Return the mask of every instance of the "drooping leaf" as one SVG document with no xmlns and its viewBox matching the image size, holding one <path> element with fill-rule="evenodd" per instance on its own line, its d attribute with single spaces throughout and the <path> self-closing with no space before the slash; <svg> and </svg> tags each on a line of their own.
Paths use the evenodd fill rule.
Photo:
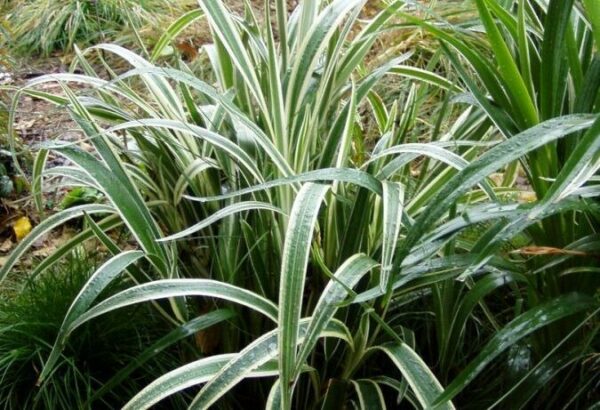
<svg viewBox="0 0 600 410">
<path fill-rule="evenodd" d="M 56 341 L 44 366 L 39 376 L 38 383 L 43 382 L 48 375 L 53 369 L 65 346 L 68 336 L 74 329 L 73 323 L 81 317 L 98 296 L 124 269 L 144 256 L 144 253 L 140 251 L 127 251 L 117 255 L 110 259 L 96 270 L 84 285 L 69 308 L 66 314 L 57 336 Z"/>
<path fill-rule="evenodd" d="M 418 354 L 405 343 L 398 345 L 388 345 L 380 346 L 373 348 L 383 351 L 392 361 L 400 371 L 407 382 L 423 408 L 455 409 L 451 402 L 445 402 L 437 408 L 434 404 L 435 399 L 443 390 L 443 388 L 430 369 L 424 361 L 420 358 Z"/>
<path fill-rule="evenodd" d="M 434 405 L 438 405 L 446 402 L 454 397 L 461 391 L 492 361 L 508 348 L 520 340 L 537 330 L 560 319 L 576 314 L 594 307 L 598 303 L 588 296 L 577 294 L 566 294 L 532 308 L 516 318 L 497 332 L 479 353 L 447 387 L 441 395 L 435 399 Z"/>
</svg>

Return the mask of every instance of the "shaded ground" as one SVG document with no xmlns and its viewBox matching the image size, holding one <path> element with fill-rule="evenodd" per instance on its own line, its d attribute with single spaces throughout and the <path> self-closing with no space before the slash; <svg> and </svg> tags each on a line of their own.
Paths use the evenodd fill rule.
<svg viewBox="0 0 600 410">
<path fill-rule="evenodd" d="M 14 181 L 18 178 L 27 186 L 31 180 L 31 171 L 33 159 L 40 143 L 58 138 L 75 142 L 81 135 L 65 110 L 41 99 L 22 94 L 14 112 L 13 134 L 16 142 L 16 152 L 20 169 L 14 169 Z M 23 218 L 27 218 L 33 227 L 39 222 L 39 216 L 35 210 L 29 189 L 25 186 L 23 190 L 14 192 L 6 198 L 0 198 L 0 266 L 17 243 L 15 224 Z M 2 85 L 12 89 L 0 91 L 2 100 L 10 104 L 12 91 L 21 87 L 30 80 L 42 75 L 68 71 L 67 67 L 57 57 L 30 62 L 24 59 L 12 66 L 12 70 L 0 77 L 5 79 Z M 28 258 L 21 258 L 18 269 L 26 269 L 33 263 L 33 259 L 46 257 L 63 242 L 73 236 L 76 232 L 74 227 L 64 226 L 34 244 Z M 46 205 L 49 211 L 53 211 L 65 193 L 56 182 L 52 184 L 45 184 Z M 36 90 L 60 94 L 60 84 L 49 83 L 38 86 Z M 64 159 L 51 153 L 48 158 L 46 167 L 53 167 L 66 164 Z M 21 176 L 20 171 L 24 172 L 25 176 Z"/>
</svg>

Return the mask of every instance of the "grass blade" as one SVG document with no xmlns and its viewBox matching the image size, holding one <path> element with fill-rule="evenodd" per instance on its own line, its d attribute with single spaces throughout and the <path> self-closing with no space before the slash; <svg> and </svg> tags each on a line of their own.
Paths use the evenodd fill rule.
<svg viewBox="0 0 600 410">
<path fill-rule="evenodd" d="M 33 196 L 36 209 L 42 220 L 45 216 L 43 196 L 43 173 L 46 163 L 48 156 L 48 150 L 41 149 L 36 155 L 32 171 L 32 178 L 31 191 Z"/>
<path fill-rule="evenodd" d="M 160 239 L 161 242 L 176 240 L 183 238 L 201 230 L 220 220 L 237 213 L 253 210 L 266 210 L 279 213 L 284 213 L 281 209 L 268 203 L 253 201 L 249 201 L 245 202 L 241 202 L 230 205 L 221 209 L 202 221 L 189 227 L 182 231 L 170 236 Z"/>
<path fill-rule="evenodd" d="M 279 378 L 277 379 L 271 388 L 265 407 L 266 410 L 281 410 L 281 386 Z"/>
<path fill-rule="evenodd" d="M 209 22 L 215 34 L 227 51 L 229 56 L 244 79 L 246 85 L 250 90 L 263 112 L 268 112 L 268 107 L 265 100 L 257 75 L 260 71 L 254 64 L 252 59 L 248 53 L 231 17 L 220 0 L 215 0 L 211 1 L 200 1 L 199 4 L 203 9 Z"/>
<path fill-rule="evenodd" d="M 227 309 L 218 309 L 195 318 L 186 323 L 179 326 L 175 329 L 155 342 L 136 357 L 129 364 L 119 371 L 97 391 L 94 394 L 91 401 L 97 400 L 105 393 L 109 392 L 113 387 L 122 382 L 133 372 L 147 361 L 168 347 L 202 330 L 224 321 L 231 319 L 235 316 L 234 312 Z"/>
<path fill-rule="evenodd" d="M 359 399 L 360 409 L 365 410 L 374 410 L 379 409 L 383 410 L 387 409 L 384 397 L 380 387 L 377 383 L 369 379 L 352 381 L 354 388 Z"/>
<path fill-rule="evenodd" d="M 340 266 L 323 291 L 314 309 L 312 317 L 306 333 L 305 340 L 302 344 L 297 359 L 296 368 L 294 373 L 295 377 L 299 374 L 305 361 L 313 350 L 319 336 L 326 327 L 328 322 L 333 318 L 339 306 L 362 277 L 378 265 L 377 262 L 363 254 L 357 254 L 348 259 L 345 263 Z"/>
<path fill-rule="evenodd" d="M 72 325 L 77 319 L 81 317 L 102 291 L 124 270 L 129 266 L 143 257 L 144 253 L 140 251 L 127 251 L 114 256 L 96 270 L 83 287 L 69 308 L 62 324 L 59 330 L 56 341 L 48 358 L 39 376 L 38 383 L 42 383 L 52 370 L 66 344 L 66 340 L 74 328 Z"/>
<path fill-rule="evenodd" d="M 443 390 L 443 388 L 427 365 L 414 350 L 405 343 L 400 345 L 388 345 L 380 346 L 373 348 L 383 351 L 392 361 L 400 371 L 407 381 L 422 407 L 426 409 L 434 408 L 445 409 L 453 409 L 455 408 L 451 402 L 445 404 L 439 407 L 433 405 L 434 401 Z"/>
<path fill-rule="evenodd" d="M 564 47 L 566 35 L 572 8 L 575 0 L 550 0 L 546 17 L 545 25 L 548 29 L 545 30 L 541 53 L 542 58 L 540 68 L 540 109 L 543 119 L 553 118 L 559 114 L 566 82 L 566 73 L 562 63 L 565 57 Z M 564 78 L 560 77 L 564 74 Z"/>
<path fill-rule="evenodd" d="M 172 40 L 184 30 L 192 24 L 204 16 L 204 13 L 200 9 L 192 10 L 184 14 L 172 23 L 162 35 L 154 47 L 149 61 L 155 61 L 160 56 L 161 56 L 165 49 Z"/>
<path fill-rule="evenodd" d="M 515 61 L 512 56 L 510 51 L 494 21 L 487 5 L 487 0 L 476 0 L 476 4 L 479 11 L 480 17 L 484 25 L 491 44 L 498 65 L 498 69 L 512 97 L 511 102 L 515 105 L 514 112 L 519 114 L 523 119 L 522 125 L 526 128 L 536 125 L 539 121 L 536 107 Z"/>
<path fill-rule="evenodd" d="M 291 183 L 304 182 L 336 181 L 354 184 L 380 196 L 382 195 L 382 189 L 381 182 L 370 174 L 366 172 L 348 168 L 339 169 L 337 168 L 325 168 L 300 174 L 293 176 L 274 180 L 250 187 L 218 196 L 201 198 L 187 197 L 189 199 L 201 202 L 208 202 L 233 198 L 247 194 L 281 186 L 290 185 Z"/>
<path fill-rule="evenodd" d="M 294 382 L 294 371 L 297 361 L 297 349 L 302 302 L 306 272 L 314 229 L 320 207 L 326 194 L 330 187 L 325 185 L 308 183 L 302 187 L 296 198 L 291 212 L 284 244 L 279 297 L 280 305 L 278 320 L 279 327 L 278 338 L 278 344 L 283 347 L 279 350 L 280 381 L 283 388 L 282 395 L 282 408 L 290 408 L 291 402 L 292 386 Z"/>
<path fill-rule="evenodd" d="M 132 287 L 118 293 L 104 300 L 93 307 L 73 321 L 72 328 L 77 327 L 94 318 L 117 309 L 144 302 L 180 296 L 201 296 L 217 298 L 237 303 L 263 314 L 276 323 L 278 310 L 275 304 L 259 295 L 245 289 L 210 279 L 164 279 Z"/>
<path fill-rule="evenodd" d="M 590 22 L 592 26 L 594 37 L 597 47 L 600 48 L 600 3 L 595 0 L 583 0 Z"/>
<path fill-rule="evenodd" d="M 466 386 L 492 361 L 504 351 L 515 343 L 537 330 L 558 320 L 597 306 L 597 302 L 590 297 L 578 294 L 567 294 L 537 306 L 520 315 L 495 334 L 492 338 L 479 353 L 452 382 L 440 396 L 436 398 L 434 405 L 438 405 L 446 402 L 454 397 Z"/>
<path fill-rule="evenodd" d="M 115 213 L 115 209 L 111 206 L 96 204 L 88 204 L 67 209 L 49 217 L 36 226 L 13 250 L 0 270 L 0 283 L 3 281 L 22 255 L 41 237 L 51 231 L 56 227 L 61 225 L 70 220 L 81 217 L 85 214 L 108 213 Z"/>
<path fill-rule="evenodd" d="M 449 181 L 437 194 L 423 213 L 419 215 L 403 242 L 394 262 L 394 272 L 398 271 L 403 259 L 407 256 L 410 250 L 430 227 L 469 189 L 495 170 L 516 160 L 522 156 L 548 143 L 575 132 L 590 127 L 594 118 L 589 116 L 572 115 L 550 120 L 521 133 L 506 141 L 494 147 L 482 155 Z"/>
<path fill-rule="evenodd" d="M 225 354 L 213 356 L 196 361 L 163 375 L 134 396 L 123 408 L 123 410 L 145 410 L 167 397 L 185 389 L 208 381 L 214 377 L 224 366 L 238 355 L 237 354 Z M 251 372 L 245 377 L 265 377 L 277 375 L 277 362 L 273 360 L 263 365 Z"/>
<path fill-rule="evenodd" d="M 276 329 L 265 334 L 253 342 L 241 351 L 214 376 L 204 387 L 196 397 L 190 406 L 190 410 L 195 409 L 205 409 L 209 407 L 214 403 L 234 386 L 249 375 L 253 371 L 278 356 L 279 351 L 277 342 L 279 337 L 280 329 Z M 349 334 L 347 329 L 344 324 L 338 321 L 330 321 L 319 337 L 336 337 L 344 340 L 348 340 Z M 295 347 L 304 340 L 304 337 L 310 318 L 306 318 L 298 322 L 299 337 L 297 338 Z M 283 395 L 286 392 L 282 392 L 282 409 L 284 404 Z"/>
<path fill-rule="evenodd" d="M 382 263 L 380 286 L 383 291 L 387 289 L 395 251 L 400 231 L 404 202 L 404 188 L 402 184 L 385 181 L 383 183 L 383 231 L 381 265 Z"/>
<path fill-rule="evenodd" d="M 236 144 L 227 138 L 198 126 L 181 122 L 176 120 L 158 119 L 140 119 L 128 122 L 117 125 L 107 131 L 112 132 L 142 127 L 155 128 L 163 128 L 190 134 L 195 137 L 203 139 L 229 154 L 233 160 L 240 163 L 258 181 L 262 181 L 262 175 L 256 166 L 254 160 L 243 150 Z"/>
<path fill-rule="evenodd" d="M 592 176 L 587 169 L 590 165 L 597 161 L 600 150 L 600 115 L 592 126 L 578 142 L 574 150 L 565 163 L 555 181 L 551 186 L 544 197 L 536 206 L 536 212 L 541 212 L 548 205 L 564 199 L 586 182 L 588 178 Z M 592 174 L 596 170 L 591 168 Z"/>
</svg>

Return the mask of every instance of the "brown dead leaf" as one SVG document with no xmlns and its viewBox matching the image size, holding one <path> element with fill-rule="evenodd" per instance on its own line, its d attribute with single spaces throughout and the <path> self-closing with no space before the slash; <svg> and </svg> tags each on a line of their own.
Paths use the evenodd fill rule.
<svg viewBox="0 0 600 410">
<path fill-rule="evenodd" d="M 194 337 L 196 345 L 200 351 L 204 354 L 209 355 L 214 353 L 218 347 L 220 343 L 221 339 L 221 332 L 219 326 L 215 325 L 210 327 L 206 329 L 201 330 L 195 333 Z M 199 309 L 200 313 L 208 313 L 210 309 L 209 305 L 204 305 Z"/>
<path fill-rule="evenodd" d="M 15 128 L 18 130 L 23 130 L 30 129 L 35 125 L 36 119 L 34 119 L 32 120 L 22 121 L 16 124 Z"/>
<path fill-rule="evenodd" d="M 510 252 L 514 254 L 531 255 L 565 255 L 584 256 L 588 256 L 588 254 L 584 252 L 571 250 L 563 249 L 553 247 L 549 247 L 528 246 Z"/>
<path fill-rule="evenodd" d="M 0 246 L 0 253 L 8 253 L 12 248 L 14 244 L 11 238 L 7 238 Z"/>
<path fill-rule="evenodd" d="M 180 51 L 186 60 L 192 61 L 196 58 L 198 54 L 198 50 L 196 46 L 192 44 L 191 40 L 188 42 L 179 42 L 175 44 L 176 48 Z"/>
<path fill-rule="evenodd" d="M 37 248 L 32 252 L 32 256 L 44 258 L 52 254 L 65 243 L 76 235 L 77 231 L 70 229 L 63 229 L 59 234 L 58 232 L 46 239 L 40 244 L 38 244 Z"/>
<path fill-rule="evenodd" d="M 220 331 L 217 325 L 200 331 L 195 334 L 195 339 L 196 345 L 203 354 L 208 355 L 213 354 L 216 350 L 220 343 Z"/>
</svg>

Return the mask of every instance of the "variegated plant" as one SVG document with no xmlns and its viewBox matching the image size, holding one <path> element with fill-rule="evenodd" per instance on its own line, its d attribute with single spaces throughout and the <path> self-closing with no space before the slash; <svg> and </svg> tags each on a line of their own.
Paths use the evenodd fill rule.
<svg viewBox="0 0 600 410">
<path fill-rule="evenodd" d="M 501 319 L 485 299 L 508 288 L 518 294 L 529 289 L 525 262 L 502 252 L 499 246 L 559 215 L 598 213 L 597 205 L 579 198 L 597 196 L 594 173 L 598 166 L 600 123 L 595 113 L 533 119 L 531 103 L 511 87 L 501 87 L 522 117 L 522 126 L 501 140 L 497 135 L 505 131 L 487 108 L 488 96 L 479 94 L 464 72 L 463 85 L 450 83 L 440 75 L 408 66 L 409 52 L 367 72 L 364 61 L 380 34 L 408 16 L 404 1 L 393 1 L 372 19 L 360 18 L 365 0 L 304 1 L 288 16 L 285 0 L 275 1 L 275 22 L 268 10 L 260 17 L 247 5 L 244 18 L 231 14 L 221 0 L 201 0 L 199 11 L 188 13 L 172 25 L 148 60 L 115 45 L 102 44 L 79 54 L 77 63 L 87 74 L 53 74 L 33 80 L 15 96 L 13 109 L 24 93 L 67 108 L 95 152 L 87 153 L 72 143 L 52 142 L 38 152 L 33 176 L 36 204 L 43 211 L 43 178 L 60 176 L 73 185 L 90 186 L 106 194 L 106 203 L 77 206 L 45 218 L 17 248 L 0 271 L 1 281 L 36 239 L 69 220 L 84 216 L 87 228 L 41 263 L 30 275 L 41 274 L 84 240 L 98 239 L 110 254 L 74 299 L 38 382 L 47 384 L 69 338 L 78 327 L 100 315 L 142 302 L 154 302 L 157 313 L 184 329 L 197 314 L 190 301 L 201 296 L 208 306 L 235 303 L 238 315 L 223 329 L 221 353 L 198 359 L 160 377 L 125 404 L 128 409 L 143 409 L 191 386 L 202 386 L 189 408 L 206 408 L 223 400 L 241 383 L 259 387 L 261 404 L 269 408 L 339 408 L 349 402 L 366 409 L 393 407 L 404 400 L 422 408 L 455 408 L 451 400 L 513 346 L 518 346 L 537 330 L 571 316 L 581 319 L 561 344 L 578 332 L 590 338 L 598 331 L 598 301 L 584 293 L 560 294 Z M 401 75 L 478 102 L 455 118 L 448 132 L 435 141 L 407 143 L 402 110 L 397 103 L 388 107 L 372 87 L 387 75 Z M 511 182 L 498 187 L 488 176 L 497 171 L 514 172 L 515 163 L 576 135 L 580 141 L 555 177 L 530 205 L 508 200 L 519 191 Z M 207 19 L 215 42 L 204 47 L 217 83 L 213 86 L 198 78 L 183 64 L 178 68 L 162 68 L 154 62 L 172 37 L 199 18 Z M 132 66 L 130 70 L 101 79 L 85 57 L 97 50 L 117 56 Z M 402 317 L 418 304 L 437 314 L 436 345 Z M 381 135 L 373 149 L 364 149 L 359 108 L 366 104 L 374 114 Z M 409 18 L 459 49 L 475 66 L 482 59 L 433 24 Z M 490 40 L 497 39 L 486 3 L 502 22 L 509 10 L 482 0 L 477 3 Z M 459 352 L 473 323 L 481 323 L 485 339 L 474 353 Z M 98 296 L 117 275 L 131 275 L 131 288 L 99 301 Z M 508 387 L 514 392 L 525 380 L 530 398 L 542 378 L 534 368 Z M 122 226 L 137 244 L 137 250 L 125 250 L 107 233 Z M 71 165 L 44 170 L 49 150 L 68 158 Z M 36 86 L 49 82 L 61 83 L 61 95 L 36 90 Z M 501 64 L 507 84 L 514 67 Z M 77 96 L 69 85 L 78 83 L 87 88 Z M 440 351 L 435 360 L 425 355 L 433 345 Z M 481 230 L 474 241 L 468 236 L 474 228 Z M 467 362 L 465 369 L 453 378 L 449 376 Z"/>
</svg>

